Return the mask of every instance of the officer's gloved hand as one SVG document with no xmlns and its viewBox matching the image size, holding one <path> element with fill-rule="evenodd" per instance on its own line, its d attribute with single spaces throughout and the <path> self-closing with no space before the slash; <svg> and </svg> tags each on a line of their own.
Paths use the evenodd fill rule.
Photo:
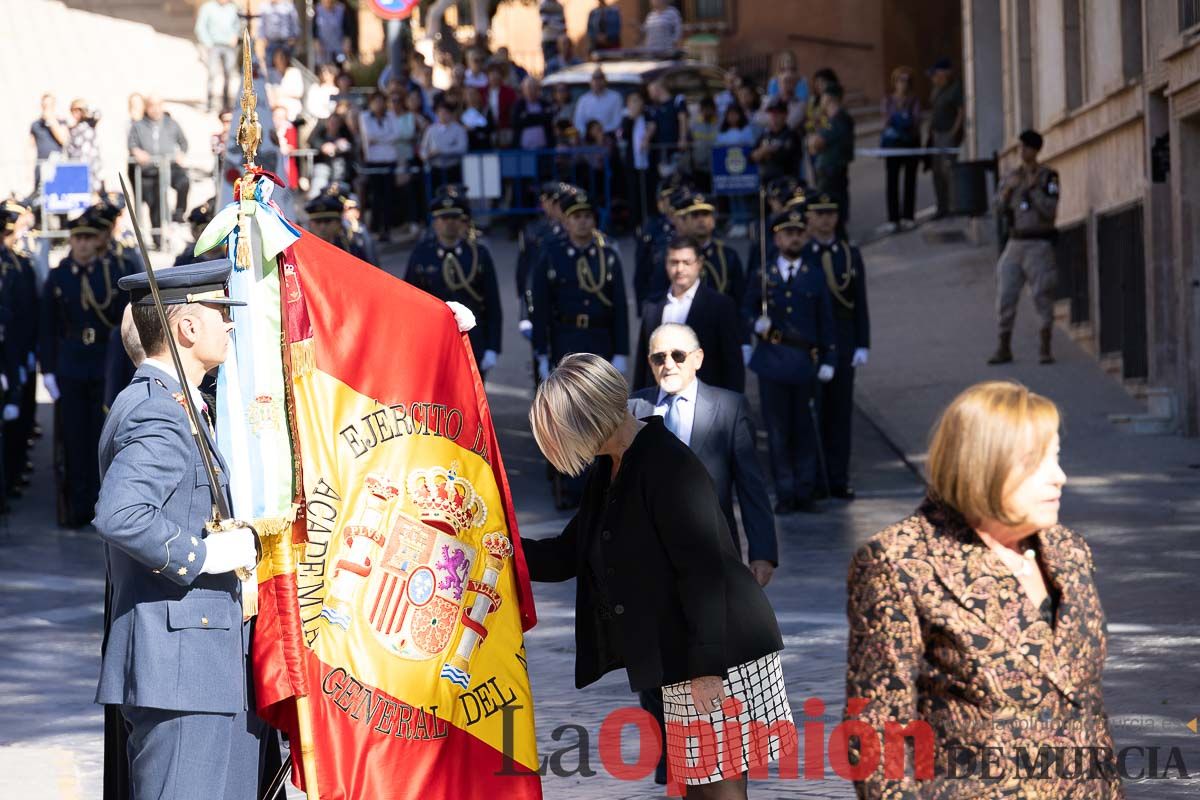
<svg viewBox="0 0 1200 800">
<path fill-rule="evenodd" d="M 818 380 L 823 383 L 827 383 L 833 379 L 834 375 L 834 367 L 830 365 L 823 365 L 818 369 L 817 376 Z"/>
<path fill-rule="evenodd" d="M 492 350 L 486 350 L 479 362 L 479 372 L 486 372 L 492 369 L 495 365 L 497 361 L 497 353 Z"/>
<path fill-rule="evenodd" d="M 614 355 L 614 356 L 611 362 L 613 366 L 618 372 L 625 373 L 627 368 L 627 358 L 623 355 Z"/>
<path fill-rule="evenodd" d="M 549 365 L 548 356 L 542 355 L 537 356 L 538 372 L 539 380 L 546 380 L 549 375 Z"/>
<path fill-rule="evenodd" d="M 219 574 L 233 571 L 240 568 L 253 569 L 257 558 L 253 533 L 250 528 L 240 527 L 207 536 L 205 540 L 207 551 L 204 563 L 201 568 L 201 573 Z"/>
<path fill-rule="evenodd" d="M 857 348 L 854 352 L 852 357 L 851 366 L 856 368 L 868 364 L 868 354 L 869 352 L 867 348 Z"/>
<path fill-rule="evenodd" d="M 744 366 L 748 366 L 752 357 L 753 349 L 751 345 L 742 345 L 741 349 Z"/>
<path fill-rule="evenodd" d="M 532 330 L 533 328 L 531 320 L 525 319 L 518 322 L 518 329 L 521 335 L 525 337 L 528 341 L 532 339 Z"/>
<path fill-rule="evenodd" d="M 4 405 L 2 414 L 4 422 L 10 422 L 15 420 L 19 417 L 20 413 L 19 407 L 13 403 Z"/>
<path fill-rule="evenodd" d="M 761 336 L 765 336 L 771 328 L 771 321 L 769 317 L 763 316 L 757 319 L 754 325 L 754 332 Z"/>
<path fill-rule="evenodd" d="M 60 392 L 53 374 L 43 374 L 42 379 L 43 384 L 52 401 L 57 402 L 60 396 Z"/>
</svg>

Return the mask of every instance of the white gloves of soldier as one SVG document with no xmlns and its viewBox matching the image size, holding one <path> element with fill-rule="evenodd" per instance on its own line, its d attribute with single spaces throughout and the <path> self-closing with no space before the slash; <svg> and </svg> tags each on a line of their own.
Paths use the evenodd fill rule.
<svg viewBox="0 0 1200 800">
<path fill-rule="evenodd" d="M 530 341 L 532 338 L 532 334 L 533 326 L 531 321 L 527 319 L 522 319 L 518 324 L 518 329 L 521 335 Z"/>
<path fill-rule="evenodd" d="M 243 568 L 251 570 L 255 569 L 256 555 L 254 535 L 250 528 L 241 527 L 208 535 L 205 540 L 207 551 L 205 560 L 200 571 L 207 574 L 220 574 Z"/>
<path fill-rule="evenodd" d="M 611 362 L 613 366 L 618 372 L 625 373 L 627 368 L 627 358 L 623 355 L 614 355 Z"/>
<path fill-rule="evenodd" d="M 479 372 L 486 372 L 490 370 L 496 365 L 497 359 L 497 353 L 490 349 L 485 351 L 479 363 Z"/>
<path fill-rule="evenodd" d="M 867 348 L 857 348 L 852 355 L 851 366 L 856 368 L 868 364 L 868 354 L 869 352 Z"/>
<path fill-rule="evenodd" d="M 43 374 L 42 378 L 43 386 L 53 402 L 57 402 L 60 397 L 60 392 L 54 374 Z"/>
<path fill-rule="evenodd" d="M 742 345 L 741 349 L 744 366 L 748 366 L 752 356 L 753 350 L 751 345 Z"/>
<path fill-rule="evenodd" d="M 549 365 L 548 356 L 544 355 L 540 355 L 537 357 L 538 373 L 539 380 L 546 380 L 549 375 Z"/>
<path fill-rule="evenodd" d="M 834 367 L 830 365 L 823 365 L 818 369 L 817 376 L 818 380 L 823 383 L 827 383 L 833 379 L 834 375 Z"/>
<path fill-rule="evenodd" d="M 761 336 L 765 336 L 771 328 L 771 321 L 767 316 L 762 316 L 755 321 L 754 328 L 755 333 Z"/>
<path fill-rule="evenodd" d="M 473 329 L 476 324 L 476 319 L 474 313 L 464 305 L 453 301 L 447 301 L 447 305 L 452 311 L 455 317 L 458 328 L 460 332 L 467 332 Z"/>
<path fill-rule="evenodd" d="M 15 420 L 19 417 L 20 411 L 18 406 L 14 404 L 4 404 L 2 415 L 5 422 L 10 422 Z"/>
</svg>

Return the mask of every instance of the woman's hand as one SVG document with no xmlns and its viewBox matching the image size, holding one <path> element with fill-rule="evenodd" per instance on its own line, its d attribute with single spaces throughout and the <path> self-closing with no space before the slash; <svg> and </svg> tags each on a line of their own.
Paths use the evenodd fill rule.
<svg viewBox="0 0 1200 800">
<path fill-rule="evenodd" d="M 703 676 L 691 680 L 691 693 L 694 706 L 698 713 L 706 715 L 719 710 L 725 697 L 723 679 L 715 676 Z"/>
</svg>

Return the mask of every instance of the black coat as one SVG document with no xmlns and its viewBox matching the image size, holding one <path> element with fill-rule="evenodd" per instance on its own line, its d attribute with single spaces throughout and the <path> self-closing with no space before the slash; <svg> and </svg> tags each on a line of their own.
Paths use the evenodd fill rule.
<svg viewBox="0 0 1200 800">
<path fill-rule="evenodd" d="M 562 581 L 578 577 L 576 600 L 576 686 L 582 689 L 616 667 L 625 666 L 632 690 L 650 689 L 703 676 L 727 676 L 728 669 L 783 649 L 782 639 L 772 606 L 735 550 L 712 481 L 700 460 L 655 417 L 650 417 L 626 453 L 611 492 L 609 488 L 612 463 L 608 456 L 597 457 L 585 486 L 580 509 L 561 535 L 544 540 L 521 540 L 531 579 L 538 581 Z"/>
<path fill-rule="evenodd" d="M 766 490 L 766 482 L 757 458 L 755 428 L 748 399 L 742 394 L 710 386 L 700 380 L 698 387 L 689 447 L 703 463 L 712 479 L 732 537 L 739 552 L 736 520 L 732 505 L 735 486 L 748 546 L 748 561 L 765 560 L 778 567 L 778 550 L 775 518 Z M 659 392 L 656 386 L 633 393 L 628 406 L 637 418 L 653 415 Z"/>
<path fill-rule="evenodd" d="M 695 331 L 701 347 L 704 351 L 704 361 L 697 374 L 702 381 L 712 386 L 740 393 L 745 390 L 745 369 L 741 351 L 744 327 L 739 317 L 737 305 L 732 299 L 701 283 L 694 297 L 685 323 Z M 638 347 L 635 355 L 633 389 L 638 390 L 655 386 L 656 382 L 647 362 L 650 336 L 661 323 L 663 311 L 667 303 L 664 296 L 643 305 Z"/>
</svg>

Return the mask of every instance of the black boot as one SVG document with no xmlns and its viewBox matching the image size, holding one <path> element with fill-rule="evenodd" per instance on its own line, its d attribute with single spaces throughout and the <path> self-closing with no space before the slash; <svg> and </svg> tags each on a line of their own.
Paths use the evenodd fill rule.
<svg viewBox="0 0 1200 800">
<path fill-rule="evenodd" d="M 993 365 L 1003 364 L 1012 362 L 1013 358 L 1011 348 L 1011 340 L 1012 336 L 1011 332 L 999 333 L 999 341 L 997 349 L 993 355 L 988 359 L 987 363 Z"/>
<path fill-rule="evenodd" d="M 1052 354 L 1051 344 L 1053 328 L 1045 328 L 1040 331 L 1039 364 L 1053 364 L 1055 360 Z"/>
</svg>

